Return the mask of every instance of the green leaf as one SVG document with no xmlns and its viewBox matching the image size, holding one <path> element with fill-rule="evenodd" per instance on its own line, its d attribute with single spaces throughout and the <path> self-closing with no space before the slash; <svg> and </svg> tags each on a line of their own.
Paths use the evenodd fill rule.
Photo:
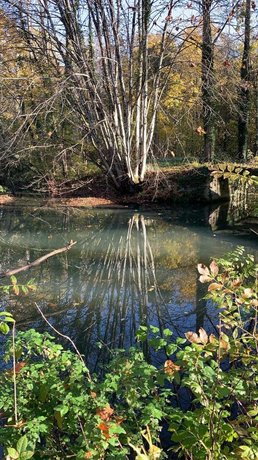
<svg viewBox="0 0 258 460">
<path fill-rule="evenodd" d="M 60 412 L 61 411 L 55 411 L 54 415 L 57 422 L 57 424 L 59 429 L 62 429 L 63 423 L 63 418 Z"/>
<path fill-rule="evenodd" d="M 7 319 L 6 317 L 4 321 L 8 323 L 15 323 L 15 322 L 14 318 L 8 317 Z"/>
<path fill-rule="evenodd" d="M 21 287 L 24 294 L 28 294 L 29 290 L 26 286 L 22 285 Z"/>
<path fill-rule="evenodd" d="M 10 278 L 11 282 L 13 285 L 14 287 L 17 283 L 17 281 L 16 277 L 12 275 Z"/>
<path fill-rule="evenodd" d="M 163 334 L 165 337 L 169 337 L 173 335 L 173 332 L 169 329 L 167 328 L 163 330 Z"/>
<path fill-rule="evenodd" d="M 13 317 L 13 316 L 10 312 L 4 311 L 2 312 L 0 312 L 0 316 Z"/>
<path fill-rule="evenodd" d="M 0 332 L 4 333 L 2 334 L 6 334 L 8 333 L 10 329 L 8 325 L 6 323 L 2 322 L 1 324 L 0 322 Z"/>
<path fill-rule="evenodd" d="M 18 440 L 17 445 L 17 451 L 20 453 L 26 451 L 27 445 L 28 445 L 28 441 L 26 435 L 23 436 Z"/>
<path fill-rule="evenodd" d="M 126 432 L 122 426 L 118 424 L 113 424 L 109 429 L 109 433 L 112 434 L 126 434 Z"/>
<path fill-rule="evenodd" d="M 68 413 L 69 409 L 69 407 L 68 406 L 60 405 L 56 407 L 55 406 L 55 411 L 59 412 L 62 417 L 67 413 Z"/>
<path fill-rule="evenodd" d="M 27 460 L 33 457 L 34 453 L 34 451 L 25 451 L 27 452 L 22 452 L 19 458 L 21 460 Z"/>
<path fill-rule="evenodd" d="M 19 454 L 14 448 L 10 447 L 8 447 L 7 450 L 8 454 L 11 458 L 12 459 L 17 459 L 19 458 Z"/>
<path fill-rule="evenodd" d="M 176 344 L 168 344 L 166 348 L 166 353 L 169 355 L 171 355 L 177 351 L 178 347 Z"/>
<path fill-rule="evenodd" d="M 136 333 L 136 336 L 139 341 L 145 341 L 147 339 L 148 333 L 148 328 L 145 326 L 140 326 L 140 327 Z"/>
<path fill-rule="evenodd" d="M 151 324 L 150 329 L 154 334 L 160 333 L 160 329 L 158 327 L 152 325 Z"/>
</svg>

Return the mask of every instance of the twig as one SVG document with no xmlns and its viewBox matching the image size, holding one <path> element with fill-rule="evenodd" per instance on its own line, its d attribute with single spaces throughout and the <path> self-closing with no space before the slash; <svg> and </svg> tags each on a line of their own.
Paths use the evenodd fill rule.
<svg viewBox="0 0 258 460">
<path fill-rule="evenodd" d="M 87 371 L 89 380 L 91 380 L 91 377 L 88 369 L 82 356 L 72 339 L 68 336 L 64 334 L 63 334 L 54 327 L 48 320 L 42 311 L 37 303 L 35 301 L 35 305 L 37 309 L 41 315 L 44 320 L 55 333 L 65 339 L 69 341 L 74 349 L 79 358 L 84 365 Z"/>
<path fill-rule="evenodd" d="M 71 249 L 71 247 L 75 245 L 76 241 L 71 240 L 65 247 L 58 249 L 55 250 L 45 255 L 26 265 L 19 268 L 14 269 L 4 272 L 0 273 L 0 278 L 8 277 L 27 270 L 34 267 L 39 265 L 43 262 L 47 260 L 49 258 L 56 255 L 67 251 Z"/>
<path fill-rule="evenodd" d="M 18 413 L 17 394 L 16 373 L 16 365 L 15 346 L 15 323 L 13 323 L 12 334 L 12 347 L 13 365 L 13 376 L 14 394 L 14 409 L 15 423 L 17 426 L 18 422 Z"/>
</svg>

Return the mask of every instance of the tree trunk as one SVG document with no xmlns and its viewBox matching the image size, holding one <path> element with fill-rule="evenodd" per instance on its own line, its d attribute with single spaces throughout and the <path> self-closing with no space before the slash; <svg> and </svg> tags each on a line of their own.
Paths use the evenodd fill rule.
<svg viewBox="0 0 258 460">
<path fill-rule="evenodd" d="M 202 13 L 203 17 L 202 40 L 202 109 L 203 125 L 205 133 L 204 136 L 204 161 L 212 161 L 214 157 L 215 147 L 215 120 L 213 103 L 214 95 L 214 77 L 213 73 L 214 63 L 214 47 L 212 39 L 211 24 L 211 6 L 212 0 L 202 0 Z"/>
<path fill-rule="evenodd" d="M 244 47 L 241 66 L 241 83 L 239 95 L 239 109 L 238 132 L 238 156 L 239 160 L 243 161 L 247 161 L 248 134 L 249 111 L 250 91 L 250 28 L 251 6 L 251 0 L 246 0 L 245 7 L 245 26 L 244 43 Z"/>
<path fill-rule="evenodd" d="M 255 144 L 255 155 L 258 156 L 258 73 L 257 73 L 255 85 L 255 89 L 256 105 L 256 127 Z"/>
</svg>

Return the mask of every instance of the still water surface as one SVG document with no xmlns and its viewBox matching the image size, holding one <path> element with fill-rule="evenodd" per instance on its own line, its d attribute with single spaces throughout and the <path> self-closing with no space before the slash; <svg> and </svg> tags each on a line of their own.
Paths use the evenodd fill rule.
<svg viewBox="0 0 258 460">
<path fill-rule="evenodd" d="M 231 219 L 225 220 L 228 210 L 223 207 L 211 210 L 205 207 L 197 209 L 187 208 L 155 211 L 119 210 L 46 209 L 10 208 L 0 208 L 0 271 L 23 265 L 55 249 L 63 246 L 72 239 L 78 243 L 68 252 L 52 258 L 40 266 L 17 276 L 20 284 L 34 278 L 38 290 L 34 293 L 3 299 L 1 308 L 7 308 L 14 313 L 18 329 L 25 329 L 32 326 L 41 331 L 50 329 L 34 307 L 36 301 L 50 322 L 63 333 L 68 335 L 75 341 L 81 352 L 85 354 L 88 364 L 92 368 L 106 360 L 110 349 L 130 346 L 133 342 L 139 324 L 151 324 L 172 329 L 177 336 L 189 330 L 198 330 L 201 326 L 212 331 L 217 321 L 217 314 L 213 307 L 202 300 L 206 286 L 199 283 L 196 268 L 198 262 L 208 263 L 210 257 L 219 257 L 232 250 L 238 245 L 244 245 L 250 253 L 258 253 L 258 236 L 245 231 Z M 100 348 L 97 343 L 106 344 Z"/>
</svg>

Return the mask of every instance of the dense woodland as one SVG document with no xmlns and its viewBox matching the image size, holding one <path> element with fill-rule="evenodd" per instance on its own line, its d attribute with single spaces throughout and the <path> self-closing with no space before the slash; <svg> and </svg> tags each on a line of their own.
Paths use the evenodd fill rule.
<svg viewBox="0 0 258 460">
<path fill-rule="evenodd" d="M 27 1 L 1 0 L 0 21 L 1 34 L 0 45 L 0 77 L 1 81 L 0 144 L 1 180 L 4 185 L 29 187 L 35 190 L 47 190 L 55 180 L 83 177 L 91 171 L 102 170 L 117 189 L 129 191 L 143 183 L 150 165 L 157 164 L 197 161 L 201 163 L 223 161 L 246 162 L 257 154 L 258 140 L 258 53 L 257 7 L 254 1 L 204 0 L 187 1 L 183 0 L 134 0 L 130 1 L 107 0 L 31 0 Z"/>
</svg>

